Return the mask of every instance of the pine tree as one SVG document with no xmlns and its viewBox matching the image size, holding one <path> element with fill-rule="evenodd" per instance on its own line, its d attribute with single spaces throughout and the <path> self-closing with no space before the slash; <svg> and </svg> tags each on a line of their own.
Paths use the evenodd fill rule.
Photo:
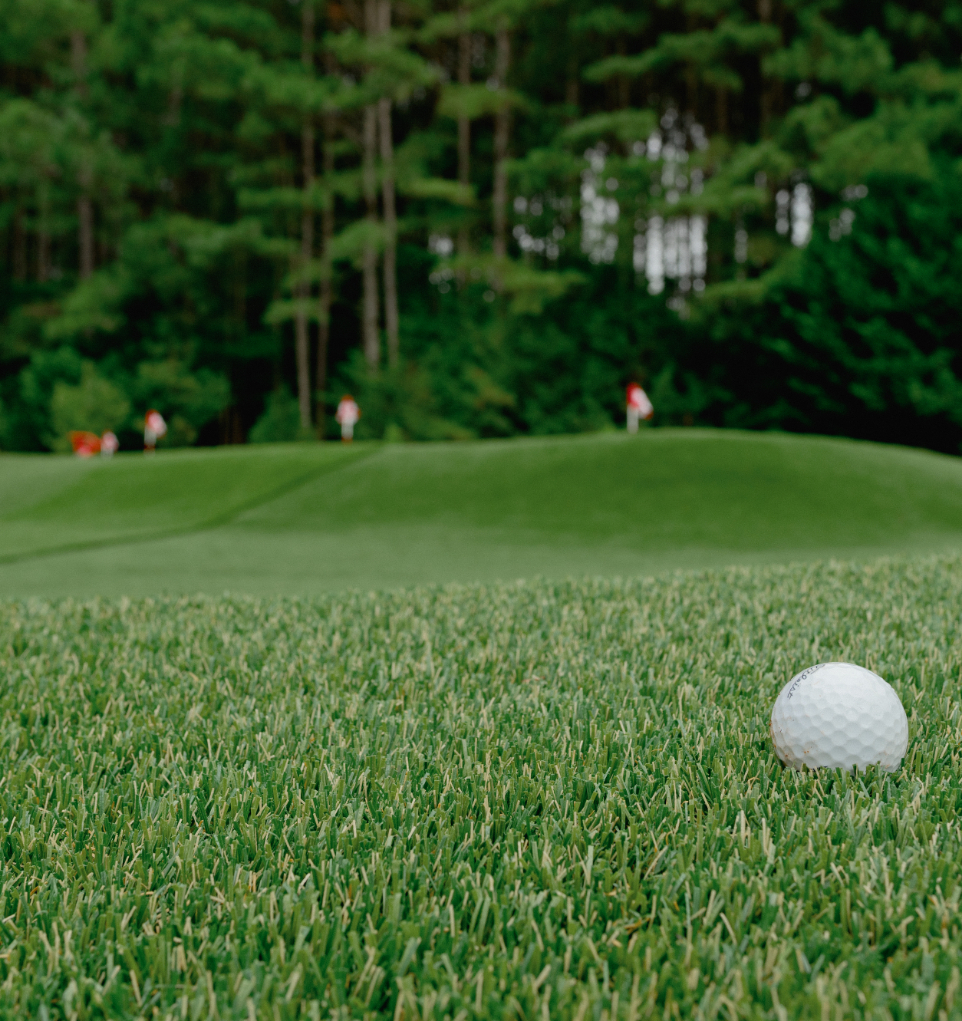
<svg viewBox="0 0 962 1021">
<path fill-rule="evenodd" d="M 314 253 L 314 222 L 313 193 L 315 182 L 315 137 L 313 113 L 305 114 L 301 130 L 302 174 L 304 200 L 301 218 L 301 243 L 296 292 L 298 299 L 295 324 L 296 338 L 297 389 L 301 428 L 305 433 L 311 426 L 310 344 L 308 310 L 311 288 L 309 275 Z M 302 0 L 302 34 L 301 61 L 307 75 L 312 77 L 314 68 L 315 22 L 314 0 Z"/>
<path fill-rule="evenodd" d="M 376 239 L 379 233 L 377 198 L 377 101 L 373 100 L 364 105 L 362 136 L 362 183 L 368 229 L 364 240 L 362 261 L 363 283 L 363 349 L 368 366 L 373 372 L 378 369 L 380 362 L 379 307 L 377 271 L 378 251 Z M 379 34 L 378 0 L 364 0 L 364 23 L 366 36 L 370 42 Z"/>
<path fill-rule="evenodd" d="M 457 83 L 463 89 L 467 89 L 471 83 L 471 35 L 469 27 L 468 10 L 466 3 L 460 2 L 457 9 L 458 47 L 458 66 Z M 459 110 L 457 118 L 457 181 L 466 191 L 470 188 L 471 178 L 471 120 L 465 110 Z M 470 237 L 467 223 L 462 223 L 458 229 L 457 245 L 456 252 L 464 259 L 470 252 Z"/>
<path fill-rule="evenodd" d="M 327 383 L 331 312 L 333 296 L 333 274 L 332 245 L 335 230 L 334 197 L 336 118 L 328 103 L 322 117 L 323 127 L 322 154 L 323 188 L 323 205 L 321 211 L 321 251 L 319 320 L 316 371 L 316 386 L 315 419 L 318 438 L 323 439 L 325 432 L 325 394 Z M 333 74 L 333 55 L 328 52 L 325 56 L 327 73 L 329 77 Z"/>
<path fill-rule="evenodd" d="M 90 159 L 82 156 L 78 177 L 79 193 L 77 201 L 79 276 L 81 280 L 89 279 L 94 269 L 94 222 L 92 190 L 93 180 L 93 172 Z M 72 68 L 76 81 L 76 91 L 81 102 L 89 97 L 89 87 L 87 83 L 87 35 L 83 28 L 77 27 L 70 33 Z"/>
<path fill-rule="evenodd" d="M 399 354 L 399 322 L 397 284 L 397 217 L 395 200 L 394 149 L 392 123 L 392 101 L 390 96 L 381 96 L 378 102 L 378 124 L 381 166 L 384 237 L 383 269 L 384 289 L 385 331 L 389 364 L 393 367 L 397 365 Z M 391 0 L 378 0 L 378 31 L 380 36 L 386 36 L 391 30 Z"/>
<path fill-rule="evenodd" d="M 324 432 L 324 400 L 333 380 L 367 388 L 364 428 L 379 436 L 390 422 L 410 437 L 580 428 L 614 415 L 624 372 L 657 374 L 666 416 L 709 414 L 715 367 L 683 338 L 729 335 L 758 312 L 784 323 L 771 301 L 801 264 L 828 294 L 825 252 L 845 251 L 864 223 L 916 223 L 862 203 L 897 192 L 872 181 L 904 181 L 907 195 L 937 194 L 962 151 L 958 133 L 962 31 L 954 0 L 869 6 L 849 0 L 667 0 L 654 6 L 587 0 L 349 0 L 344 4 L 266 0 L 2 0 L 0 51 L 0 444 L 25 447 L 52 443 L 52 395 L 83 387 L 85 363 L 130 402 L 129 431 L 145 400 L 167 401 L 177 442 L 241 441 L 275 392 L 261 437 Z M 708 244 L 703 294 L 668 278 L 663 293 L 648 294 L 646 247 L 697 220 Z M 953 365 L 947 337 L 918 319 L 906 342 Z M 823 351 L 846 386 L 865 386 L 866 369 L 835 345 Z M 753 423 L 789 399 L 759 386 L 743 397 Z M 806 343 L 786 326 L 786 343 L 803 357 Z M 804 285 L 791 291 L 824 308 Z"/>
</svg>

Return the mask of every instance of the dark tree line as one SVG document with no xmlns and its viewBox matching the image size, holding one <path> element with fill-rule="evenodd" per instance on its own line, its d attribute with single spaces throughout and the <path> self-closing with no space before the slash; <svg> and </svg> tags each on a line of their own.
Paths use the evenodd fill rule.
<svg viewBox="0 0 962 1021">
<path fill-rule="evenodd" d="M 841 0 L 675 0 L 647 4 L 554 0 L 352 0 L 0 0 L 0 449 L 63 449 L 69 429 L 116 429 L 130 445 L 148 406 L 169 417 L 171 444 L 259 441 L 331 435 L 331 404 L 349 387 L 365 409 L 359 434 L 391 438 L 448 438 L 605 428 L 619 421 L 624 383 L 637 378 L 651 391 L 659 421 L 836 432 L 957 450 L 962 437 L 959 270 L 962 259 L 962 3 L 939 0 L 872 5 Z"/>
</svg>

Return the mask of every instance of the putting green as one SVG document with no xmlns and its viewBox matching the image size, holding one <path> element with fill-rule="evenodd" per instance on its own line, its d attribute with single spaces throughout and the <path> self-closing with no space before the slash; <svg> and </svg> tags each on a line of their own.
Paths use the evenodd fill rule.
<svg viewBox="0 0 962 1021">
<path fill-rule="evenodd" d="M 635 575 L 671 569 L 962 550 L 962 460 L 910 449 L 812 437 L 695 430 L 657 430 L 633 438 L 620 434 L 431 445 L 288 445 L 162 453 L 151 459 L 130 455 L 92 464 L 59 457 L 5 455 L 0 460 L 0 593 L 10 595 L 141 595 L 163 592 L 315 593 L 346 588 L 388 588 L 430 582 L 502 580 L 534 576 Z"/>
</svg>

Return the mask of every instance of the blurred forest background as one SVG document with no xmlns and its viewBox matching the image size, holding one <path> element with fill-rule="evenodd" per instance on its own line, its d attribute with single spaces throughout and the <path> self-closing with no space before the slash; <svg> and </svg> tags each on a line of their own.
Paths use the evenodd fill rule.
<svg viewBox="0 0 962 1021">
<path fill-rule="evenodd" d="M 168 442 L 179 446 L 333 436 L 332 407 L 347 388 L 363 406 L 360 436 L 425 439 L 599 430 L 622 423 L 624 384 L 636 379 L 649 390 L 660 422 L 847 434 L 959 452 L 962 435 L 962 8 L 961 0 L 652 0 L 646 3 L 532 0 L 0 0 L 0 450 L 64 449 L 68 429 L 116 429 L 124 446 L 136 446 L 146 408 L 158 407 L 172 424 Z"/>
</svg>

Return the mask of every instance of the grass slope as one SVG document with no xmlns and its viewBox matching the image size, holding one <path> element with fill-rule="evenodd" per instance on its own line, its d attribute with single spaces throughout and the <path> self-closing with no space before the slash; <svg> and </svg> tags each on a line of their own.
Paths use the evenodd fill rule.
<svg viewBox="0 0 962 1021">
<path fill-rule="evenodd" d="M 362 1018 L 958 1018 L 962 867 L 962 707 L 959 700 L 962 558 L 852 566 L 737 569 L 644 582 L 536 583 L 294 601 L 241 599 L 0 604 L 0 851 L 0 1012 L 3 1016 L 227 1019 Z M 778 767 L 767 734 L 769 709 L 780 686 L 803 666 L 826 659 L 854 659 L 886 675 L 900 694 L 911 721 L 908 759 L 895 775 L 798 774 Z"/>
<path fill-rule="evenodd" d="M 843 441 L 769 434 L 658 430 L 636 438 L 619 435 L 461 444 L 253 448 L 169 455 L 80 468 L 66 459 L 0 459 L 0 479 L 10 464 L 35 473 L 32 484 L 42 495 L 31 505 L 22 494 L 30 487 L 0 482 L 0 559 L 71 543 L 100 542 L 103 548 L 0 564 L 0 593 L 144 595 L 167 592 L 315 593 L 352 587 L 379 588 L 436 582 L 595 575 L 628 576 L 666 569 L 962 549 L 962 460 L 919 451 Z M 64 487 L 51 494 L 50 463 L 63 470 Z M 14 511 L 3 513 L 4 491 L 21 493 Z M 167 538 L 126 544 L 118 541 L 162 532 Z"/>
<path fill-rule="evenodd" d="M 331 445 L 317 446 L 281 445 L 273 447 L 225 448 L 168 452 L 151 458 L 127 455 L 109 461 L 43 456 L 6 455 L 0 458 L 0 563 L 76 547 L 97 546 L 211 527 L 235 517 L 238 513 L 357 458 L 358 452 Z"/>
</svg>

